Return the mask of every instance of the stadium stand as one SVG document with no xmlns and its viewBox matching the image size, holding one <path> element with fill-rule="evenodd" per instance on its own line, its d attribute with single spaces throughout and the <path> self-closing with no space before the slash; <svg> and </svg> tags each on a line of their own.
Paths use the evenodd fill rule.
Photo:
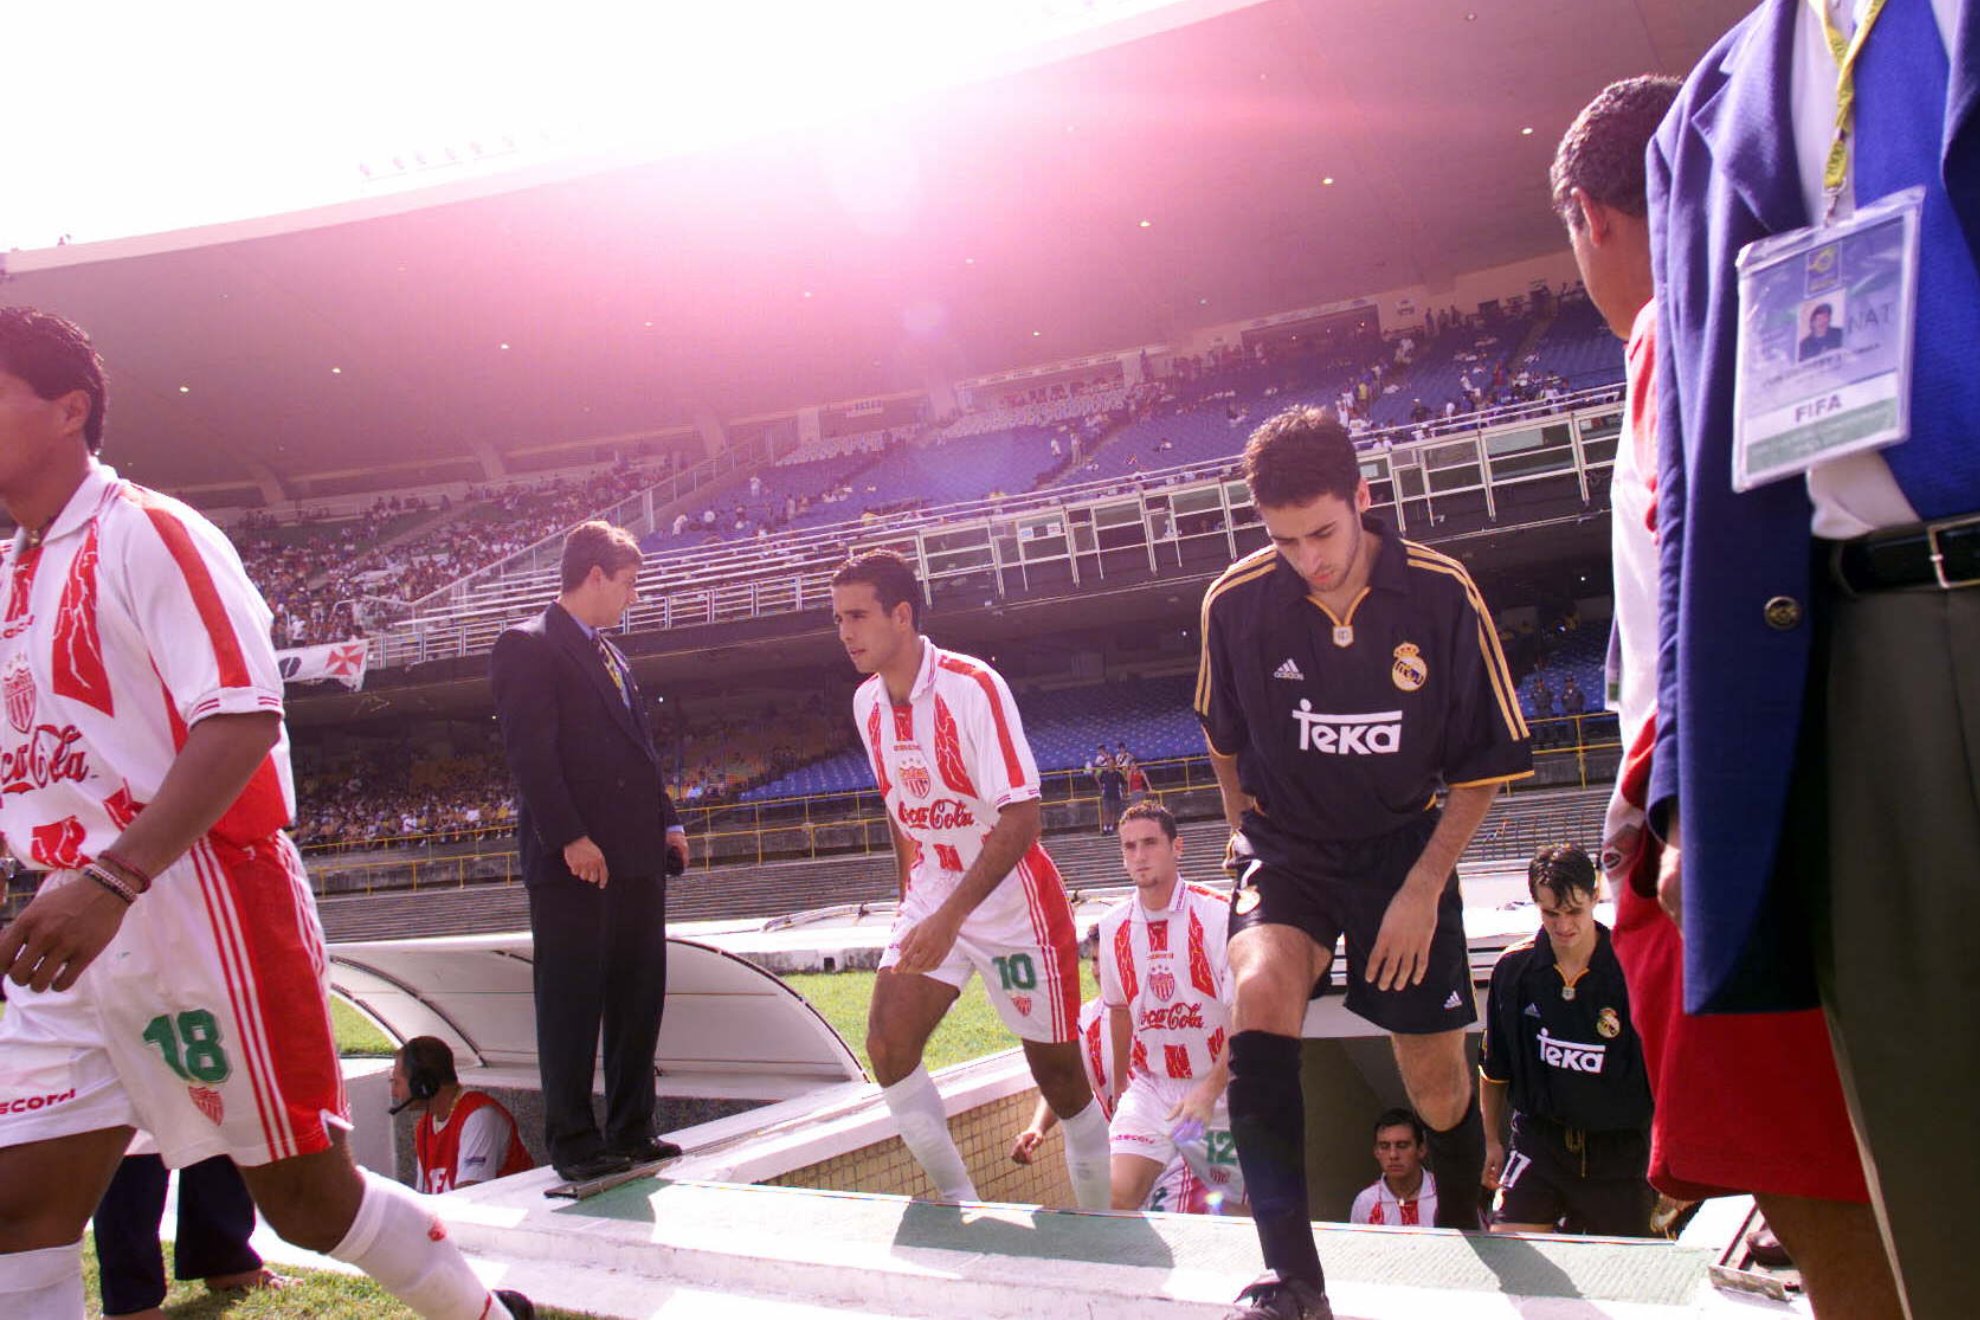
<svg viewBox="0 0 1980 1320">
<path fill-rule="evenodd" d="M 925 446 L 897 446 L 860 475 L 852 502 L 857 513 L 889 511 L 894 508 L 951 504 L 1030 491 L 1052 463 L 1049 432 L 1038 426 L 1026 426 L 978 433 Z"/>
<path fill-rule="evenodd" d="M 666 553 L 798 527 L 855 519 L 860 511 L 853 483 L 882 456 L 880 448 L 861 447 L 845 452 L 759 469 L 708 491 L 699 511 L 682 511 L 668 527 L 650 533 L 640 541 L 644 551 Z"/>
<path fill-rule="evenodd" d="M 1031 490 L 1055 461 L 1050 452 L 1051 432 L 1032 425 L 1013 430 L 983 431 L 919 442 L 903 429 L 866 438 L 846 452 L 760 469 L 712 492 L 700 512 L 677 515 L 674 523 L 641 539 L 644 550 L 662 553 L 794 530 L 870 521 L 881 514 L 978 501 Z"/>
<path fill-rule="evenodd" d="M 1321 362 L 1306 344 L 1228 348 L 1168 361 L 1165 375 L 1133 388 L 1097 381 L 1043 388 L 1043 399 L 1015 391 L 932 432 L 913 424 L 798 443 L 794 418 L 758 426 L 754 460 L 726 466 L 727 478 L 701 484 L 641 540 L 651 554 L 682 557 L 735 542 L 841 527 L 880 531 L 946 516 L 976 516 L 987 501 L 1123 481 L 1170 483 L 1233 463 L 1250 428 L 1273 412 L 1298 403 L 1331 404 L 1367 385 L 1362 445 L 1377 448 L 1410 435 L 1409 414 L 1419 399 L 1435 416 L 1431 429 L 1472 428 L 1569 402 L 1567 386 L 1611 385 L 1620 378 L 1620 351 L 1584 296 L 1570 296 L 1547 317 L 1457 318 L 1436 334 L 1407 330 L 1391 341 L 1355 340 Z M 331 642 L 378 631 L 442 596 L 459 604 L 506 598 L 504 585 L 526 550 L 540 550 L 576 521 L 602 513 L 673 475 L 672 458 L 665 465 L 621 462 L 420 501 L 383 501 L 358 519 L 281 527 L 246 521 L 237 527 L 244 559 L 276 611 L 279 646 Z M 1467 375 L 1475 391 L 1454 423 L 1442 422 L 1443 402 L 1461 397 Z M 1516 366 L 1508 358 L 1532 340 Z"/>
<path fill-rule="evenodd" d="M 1002 431 L 1013 431 L 1026 428 L 1043 429 L 1058 423 L 1114 411 L 1125 404 L 1129 392 L 1125 386 L 1114 386 L 1066 392 L 1059 396 L 1025 403 L 997 404 L 967 413 L 948 424 L 939 437 L 945 441 Z"/>
<path fill-rule="evenodd" d="M 1619 343 L 1587 297 L 1563 299 L 1555 317 L 1540 338 L 1534 350 L 1543 369 L 1559 374 L 1573 390 L 1618 383 L 1623 379 L 1624 367 Z"/>
<path fill-rule="evenodd" d="M 253 513 L 238 521 L 231 533 L 246 569 L 276 615 L 273 634 L 278 647 L 341 641 L 362 634 L 380 617 L 377 606 L 409 603 L 551 536 L 660 479 L 667 469 L 641 464 L 615 464 L 608 467 L 554 474 L 497 488 L 466 487 L 460 498 L 382 500 L 360 518 L 320 521 L 310 515 L 287 525 Z"/>
<path fill-rule="evenodd" d="M 1101 740 L 1111 747 L 1125 743 L 1138 760 L 1151 761 L 1202 754 L 1201 730 L 1189 707 L 1194 678 L 1182 677 L 1128 680 L 1104 685 L 1018 695 L 1018 703 L 1026 734 L 1042 774 L 1081 770 Z M 870 791 L 874 786 L 871 769 L 859 747 L 855 746 L 796 768 L 740 795 L 743 802 L 762 802 L 787 797 Z"/>
<path fill-rule="evenodd" d="M 1446 401 L 1457 400 L 1460 412 L 1470 411 L 1462 384 L 1468 375 L 1480 390 L 1490 383 L 1495 366 L 1500 365 L 1531 332 L 1532 323 L 1523 319 L 1509 319 L 1493 324 L 1468 324 L 1450 329 L 1427 344 L 1409 369 L 1391 375 L 1384 385 L 1394 385 L 1393 391 L 1372 398 L 1367 414 L 1374 427 L 1405 425 L 1414 401 L 1419 399 L 1436 414 L 1441 414 Z"/>
<path fill-rule="evenodd" d="M 231 535 L 246 569 L 274 613 L 273 636 L 278 646 L 297 646 L 346 640 L 358 627 L 323 566 L 352 563 L 437 517 L 423 500 L 394 498 L 380 501 L 358 518 L 326 519 L 310 515 L 295 523 L 279 524 L 267 516 L 251 513 L 236 523 Z"/>
<path fill-rule="evenodd" d="M 1342 368 L 1329 378 L 1300 387 L 1283 387 L 1283 372 L 1268 368 L 1255 368 L 1218 379 L 1216 388 L 1164 393 L 1140 415 L 1105 438 L 1059 478 L 1058 485 L 1144 476 L 1166 470 L 1234 462 L 1252 428 L 1272 413 L 1302 403 L 1331 404 L 1349 369 Z"/>
<path fill-rule="evenodd" d="M 1605 666 L 1608 637 L 1606 628 L 1578 627 L 1553 634 L 1533 671 L 1520 680 L 1521 703 L 1530 720 L 1571 714 L 1559 700 L 1565 683 L 1571 678 L 1585 699 L 1585 711 L 1600 710 L 1606 685 Z"/>
</svg>

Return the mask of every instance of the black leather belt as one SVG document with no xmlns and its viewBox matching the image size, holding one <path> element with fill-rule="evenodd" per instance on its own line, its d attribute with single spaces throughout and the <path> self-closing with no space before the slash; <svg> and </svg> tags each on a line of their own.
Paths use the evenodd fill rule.
<svg viewBox="0 0 1980 1320">
<path fill-rule="evenodd" d="M 1849 592 L 1860 593 L 1926 588 L 1950 590 L 1980 585 L 1980 514 L 1880 532 L 1834 544 L 1830 567 L 1837 582 Z"/>
</svg>

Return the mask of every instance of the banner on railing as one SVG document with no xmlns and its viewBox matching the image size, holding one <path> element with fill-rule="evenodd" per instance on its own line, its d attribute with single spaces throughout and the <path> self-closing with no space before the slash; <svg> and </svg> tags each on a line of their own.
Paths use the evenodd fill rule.
<svg viewBox="0 0 1980 1320">
<path fill-rule="evenodd" d="M 280 673 L 285 682 L 335 681 L 354 691 L 362 688 L 369 650 L 369 640 L 357 639 L 341 643 L 282 650 L 277 652 Z"/>
</svg>

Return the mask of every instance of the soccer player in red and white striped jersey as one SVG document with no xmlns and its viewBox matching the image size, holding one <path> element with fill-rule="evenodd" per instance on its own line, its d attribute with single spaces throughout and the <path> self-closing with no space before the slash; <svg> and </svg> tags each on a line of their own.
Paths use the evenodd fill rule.
<svg viewBox="0 0 1980 1320">
<path fill-rule="evenodd" d="M 23 1320 L 80 1320 L 80 1234 L 137 1128 L 149 1133 L 175 1168 L 222 1154 L 235 1160 L 265 1218 L 290 1241 L 359 1266 L 423 1317 L 464 1320 L 534 1315 L 519 1294 L 490 1294 L 412 1193 L 356 1169 L 345 1145 L 346 1105 L 328 1011 L 325 951 L 308 880 L 284 829 L 295 811 L 269 614 L 224 535 L 189 507 L 120 478 L 96 460 L 106 407 L 101 363 L 84 333 L 60 317 L 18 307 L 0 309 L 0 498 L 20 529 L 0 560 L 0 696 L 0 832 L 20 863 L 45 874 L 33 901 L 0 936 L 0 973 L 15 982 L 0 1027 L 0 1315 Z"/>
<path fill-rule="evenodd" d="M 1157 802 L 1143 801 L 1127 809 L 1117 825 L 1123 863 L 1137 891 L 1101 917 L 1097 961 L 1103 1001 L 1107 1007 L 1116 1091 L 1111 1124 L 1113 1209 L 1138 1209 L 1162 1173 L 1180 1156 L 1223 1207 L 1243 1202 L 1243 1182 L 1231 1133 L 1225 1097 L 1229 1079 L 1230 985 L 1226 955 L 1230 901 L 1227 896 L 1180 879 L 1182 846 L 1173 816 Z"/>
<path fill-rule="evenodd" d="M 925 1043 L 973 972 L 982 976 L 992 1004 L 1021 1043 L 1041 1092 L 1066 1129 L 1067 1164 L 1079 1206 L 1104 1209 L 1109 1203 L 1107 1124 L 1088 1084 L 1076 1041 L 1080 998 L 1073 918 L 1057 870 L 1040 844 L 1039 776 L 1013 699 L 1002 678 L 982 661 L 940 648 L 920 634 L 921 586 L 905 559 L 875 551 L 846 564 L 832 579 L 833 613 L 841 644 L 866 680 L 854 695 L 854 717 L 888 814 L 899 870 L 902 903 L 875 984 L 866 1043 L 878 1079 L 905 1141 L 946 1200 L 976 1200 L 972 1179 L 948 1132 L 942 1100 L 921 1061 Z"/>
</svg>

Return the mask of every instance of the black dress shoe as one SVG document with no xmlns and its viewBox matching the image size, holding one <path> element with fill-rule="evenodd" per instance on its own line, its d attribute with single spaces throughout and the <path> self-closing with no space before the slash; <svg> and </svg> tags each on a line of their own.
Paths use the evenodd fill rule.
<svg viewBox="0 0 1980 1320">
<path fill-rule="evenodd" d="M 640 1165 L 658 1162 L 680 1157 L 684 1152 L 678 1144 L 662 1139 L 655 1138 L 627 1145 L 613 1146 L 612 1153 L 626 1157 L 632 1164 Z"/>
<path fill-rule="evenodd" d="M 499 1288 L 494 1295 L 504 1306 L 515 1320 L 535 1320 L 536 1310 L 531 1300 L 519 1292 Z"/>
<path fill-rule="evenodd" d="M 567 1182 L 582 1183 L 625 1171 L 631 1167 L 632 1160 L 624 1154 L 607 1151 L 602 1151 L 595 1155 L 572 1161 L 556 1163 L 554 1167 L 558 1176 Z"/>
</svg>

